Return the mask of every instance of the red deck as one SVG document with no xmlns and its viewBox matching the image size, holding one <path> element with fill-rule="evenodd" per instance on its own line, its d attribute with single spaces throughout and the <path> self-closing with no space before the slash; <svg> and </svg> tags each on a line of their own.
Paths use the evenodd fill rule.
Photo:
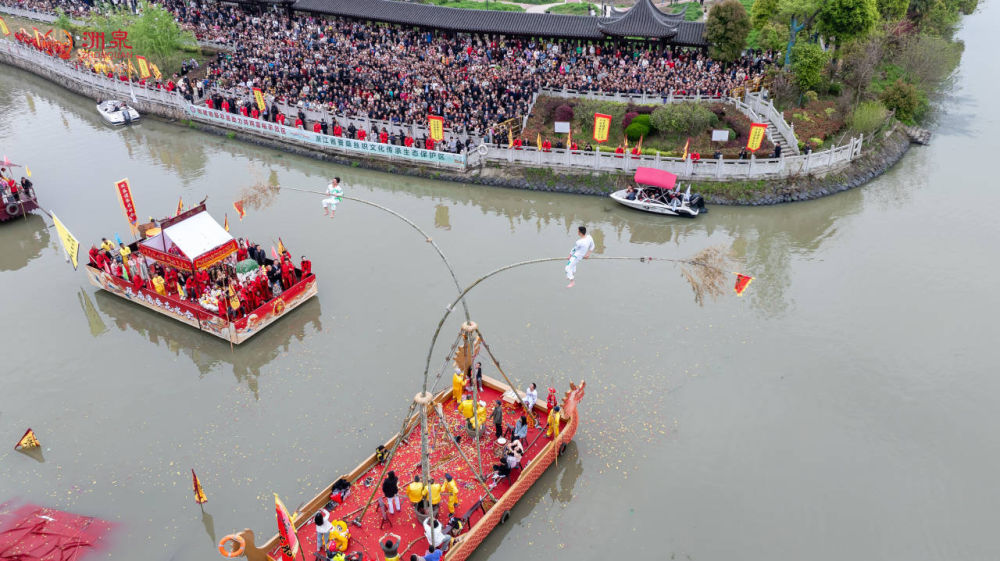
<svg viewBox="0 0 1000 561">
<path fill-rule="evenodd" d="M 0 561 L 81 561 L 95 557 L 106 548 L 108 535 L 113 527 L 112 523 L 95 518 L 28 504 L 20 506 L 10 502 L 0 505 Z"/>
<path fill-rule="evenodd" d="M 379 486 L 374 499 L 383 498 L 379 476 L 383 465 L 376 464 L 361 475 L 351 488 L 351 496 L 332 512 L 330 519 L 348 522 L 351 535 L 347 552 L 362 551 L 365 559 L 383 559 L 378 540 L 387 532 L 400 535 L 400 559 L 409 559 L 410 553 L 423 554 L 427 549 L 428 543 L 405 493 L 405 488 L 420 472 L 420 429 L 418 425 L 398 449 L 389 467 L 399 478 L 401 510 L 390 516 L 391 525 L 382 522 L 381 514 L 374 500 L 366 513 L 360 528 L 349 523 L 368 499 L 372 489 Z M 459 502 L 455 515 L 463 517 L 486 493 L 472 475 L 468 466 L 456 450 L 435 414 L 428 418 L 431 453 L 430 457 L 431 477 L 443 484 L 446 471 L 455 478 L 459 488 Z M 466 432 L 464 420 L 458 412 L 454 401 L 449 398 L 442 406 L 450 431 L 456 436 L 461 435 L 461 448 L 473 465 L 477 461 L 474 439 Z M 485 436 L 481 440 L 481 464 L 488 483 L 491 479 L 492 466 L 500 461 L 496 456 L 499 452 L 492 422 L 487 418 Z M 521 466 L 527 467 L 529 463 L 551 440 L 544 435 L 545 429 L 528 428 L 527 445 Z M 298 515 L 308 517 L 310 521 L 299 529 L 298 534 L 308 561 L 313 561 L 317 537 L 312 519 L 316 512 L 305 512 Z M 508 479 L 501 480 L 492 492 L 497 501 L 521 475 L 521 470 L 514 469 Z M 504 426 L 513 425 L 521 415 L 521 405 L 504 402 Z M 501 394 L 496 389 L 486 387 L 480 395 L 490 413 Z M 447 499 L 443 499 L 438 518 L 443 524 L 448 520 Z M 476 510 L 472 515 L 466 530 L 483 516 L 482 510 Z M 536 408 L 536 415 L 544 426 L 544 414 Z M 272 557 L 279 558 L 275 552 L 271 552 Z"/>
</svg>

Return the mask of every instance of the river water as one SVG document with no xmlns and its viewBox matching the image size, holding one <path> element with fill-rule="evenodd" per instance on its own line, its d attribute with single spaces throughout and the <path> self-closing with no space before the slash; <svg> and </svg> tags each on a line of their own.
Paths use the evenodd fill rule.
<svg viewBox="0 0 1000 561">
<path fill-rule="evenodd" d="M 119 526 L 107 555 L 114 559 L 203 560 L 217 558 L 216 543 L 225 533 L 251 526 L 262 538 L 274 534 L 272 491 L 293 508 L 372 451 L 398 424 L 418 386 L 430 334 L 455 290 L 430 247 L 402 222 L 371 208 L 345 200 L 333 221 L 322 216 L 318 197 L 285 190 L 238 221 L 230 208 L 248 186 L 265 182 L 321 190 L 329 176 L 341 175 L 349 193 L 392 207 L 430 231 L 466 283 L 500 265 L 529 258 L 566 255 L 578 224 L 590 226 L 601 255 L 685 257 L 709 245 L 732 244 L 744 270 L 758 277 L 743 298 L 727 295 L 700 308 L 676 269 L 665 263 L 584 262 L 576 289 L 566 290 L 560 263 L 521 268 L 486 282 L 470 294 L 469 305 L 492 347 L 518 382 L 566 388 L 570 379 L 589 383 L 577 440 L 484 544 L 474 559 L 661 558 L 699 560 L 845 559 L 995 560 L 1000 554 L 995 534 L 1000 442 L 992 423 L 1000 400 L 996 247 L 1000 234 L 993 212 L 1000 204 L 990 160 L 997 151 L 996 73 L 983 72 L 1000 43 L 992 27 L 1000 8 L 994 2 L 964 25 L 967 49 L 954 90 L 945 100 L 931 148 L 915 148 L 892 170 L 866 187 L 817 201 L 767 208 L 717 208 L 693 222 L 663 219 L 615 207 L 608 200 L 441 183 L 332 166 L 152 120 L 122 131 L 103 126 L 89 101 L 5 66 L 0 74 L 0 151 L 30 166 L 41 199 L 84 244 L 127 231 L 112 183 L 129 177 L 140 216 L 170 214 L 181 196 L 189 206 L 204 197 L 219 220 L 228 209 L 234 233 L 271 245 L 279 234 L 294 255 L 308 254 L 319 278 L 320 295 L 232 353 L 228 344 L 98 291 L 64 262 L 49 219 L 38 216 L 0 226 L 0 286 L 4 310 L 0 436 L 11 444 L 31 425 L 43 443 L 43 462 L 0 445 L 0 500 L 15 498 L 114 520 Z M 196 468 L 210 498 L 203 510 L 192 502 L 189 469 Z M 461 319 L 452 316 L 433 363 L 437 366 Z"/>
</svg>

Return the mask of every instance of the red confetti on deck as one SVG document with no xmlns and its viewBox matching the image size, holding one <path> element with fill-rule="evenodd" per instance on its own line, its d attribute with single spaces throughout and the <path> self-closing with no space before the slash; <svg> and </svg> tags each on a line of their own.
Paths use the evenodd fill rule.
<svg viewBox="0 0 1000 561">
<path fill-rule="evenodd" d="M 107 548 L 107 536 L 113 528 L 113 523 L 96 518 L 29 504 L 18 506 L 11 502 L 0 504 L 0 561 L 79 561 L 95 557 Z"/>
</svg>

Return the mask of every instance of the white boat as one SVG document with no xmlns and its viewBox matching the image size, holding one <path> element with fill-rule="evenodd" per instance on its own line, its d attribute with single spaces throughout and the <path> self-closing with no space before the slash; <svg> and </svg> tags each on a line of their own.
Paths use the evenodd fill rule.
<svg viewBox="0 0 1000 561">
<path fill-rule="evenodd" d="M 130 107 L 122 101 L 112 100 L 101 101 L 97 106 L 97 110 L 104 120 L 109 124 L 117 126 L 130 124 L 139 121 L 140 115 L 135 109 Z"/>
<path fill-rule="evenodd" d="M 676 187 L 676 175 L 659 169 L 643 167 L 638 167 L 634 179 L 638 187 L 632 187 L 614 192 L 610 195 L 613 200 L 625 206 L 639 210 L 658 214 L 687 217 L 694 217 L 708 212 L 705 206 L 703 197 L 699 194 L 691 194 L 691 187 L 689 183 L 687 190 L 681 193 Z"/>
</svg>

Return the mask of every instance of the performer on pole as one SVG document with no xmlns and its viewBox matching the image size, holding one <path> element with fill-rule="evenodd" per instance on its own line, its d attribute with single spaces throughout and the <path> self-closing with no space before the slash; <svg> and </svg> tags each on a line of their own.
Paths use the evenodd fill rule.
<svg viewBox="0 0 1000 561">
<path fill-rule="evenodd" d="M 595 245 L 592 237 L 587 234 L 587 230 L 585 226 L 578 227 L 578 238 L 573 249 L 571 251 L 569 259 L 565 269 L 569 283 L 566 288 L 572 288 L 575 284 L 575 277 L 576 267 L 580 260 L 588 258 L 594 249 Z"/>
<path fill-rule="evenodd" d="M 333 219 L 337 204 L 342 201 L 343 189 L 339 186 L 340 178 L 335 176 L 328 185 L 326 190 L 326 194 L 331 196 L 321 201 L 324 209 L 324 215 L 328 215 Z"/>
</svg>

